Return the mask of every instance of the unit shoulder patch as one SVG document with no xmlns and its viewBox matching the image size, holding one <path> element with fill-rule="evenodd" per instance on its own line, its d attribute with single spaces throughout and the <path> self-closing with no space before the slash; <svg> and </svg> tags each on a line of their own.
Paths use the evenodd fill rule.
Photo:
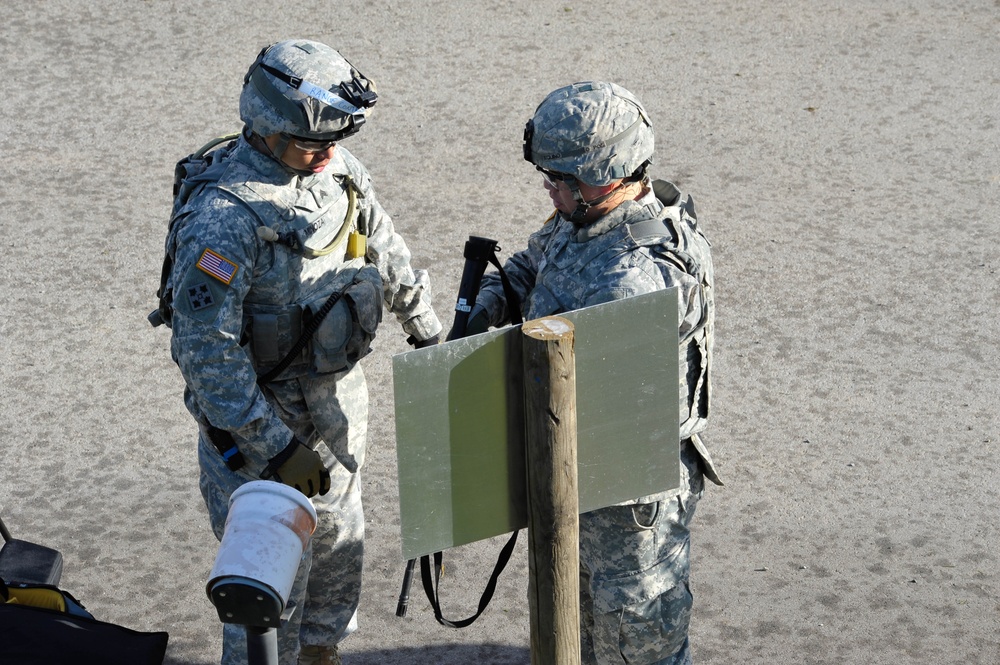
<svg viewBox="0 0 1000 665">
<path fill-rule="evenodd" d="M 211 306 L 216 302 L 207 283 L 203 282 L 198 284 L 187 287 L 186 293 L 190 307 L 192 312 L 196 312 Z"/>
</svg>

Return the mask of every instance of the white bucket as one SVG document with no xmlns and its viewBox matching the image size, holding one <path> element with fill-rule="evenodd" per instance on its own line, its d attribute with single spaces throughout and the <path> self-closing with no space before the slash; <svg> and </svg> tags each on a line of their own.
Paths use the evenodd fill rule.
<svg viewBox="0 0 1000 665">
<path fill-rule="evenodd" d="M 207 586 L 210 596 L 213 587 L 221 578 L 244 578 L 255 581 L 271 589 L 280 596 L 283 606 L 287 602 L 302 555 L 317 525 L 317 515 L 309 500 L 298 490 L 278 482 L 261 480 L 248 482 L 240 487 L 232 494 L 223 538 Z"/>
</svg>

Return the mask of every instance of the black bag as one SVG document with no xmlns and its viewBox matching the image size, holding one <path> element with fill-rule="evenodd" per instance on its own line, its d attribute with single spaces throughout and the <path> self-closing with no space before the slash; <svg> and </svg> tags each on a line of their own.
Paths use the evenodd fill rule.
<svg viewBox="0 0 1000 665">
<path fill-rule="evenodd" d="M 95 619 L 72 595 L 51 585 L 11 583 L 9 587 L 0 580 L 0 665 L 163 665 L 168 639 L 167 632 L 141 632 Z"/>
</svg>

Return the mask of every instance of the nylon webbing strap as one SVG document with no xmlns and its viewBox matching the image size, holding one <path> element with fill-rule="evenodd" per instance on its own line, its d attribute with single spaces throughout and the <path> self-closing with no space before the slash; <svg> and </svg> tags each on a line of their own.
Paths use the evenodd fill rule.
<svg viewBox="0 0 1000 665">
<path fill-rule="evenodd" d="M 323 319 L 341 298 L 343 291 L 337 291 L 332 294 L 304 329 L 292 348 L 278 364 L 265 374 L 257 378 L 257 385 L 263 386 L 278 376 L 297 358 L 316 331 Z M 207 436 L 223 458 L 228 468 L 236 472 L 245 465 L 245 460 L 238 448 L 234 438 L 230 432 L 209 425 L 206 429 Z"/>
<path fill-rule="evenodd" d="M 518 531 L 514 531 L 501 551 L 486 587 L 481 597 L 478 608 L 475 614 L 465 619 L 457 621 L 452 621 L 444 617 L 440 605 L 439 599 L 440 579 L 442 568 L 442 552 L 433 553 L 434 565 L 434 574 L 432 579 L 431 570 L 431 555 L 422 556 L 420 560 L 422 581 L 426 595 L 434 611 L 435 618 L 438 623 L 445 626 L 455 628 L 463 628 L 472 624 L 485 610 L 493 596 L 499 576 L 507 565 L 517 540 Z"/>
<path fill-rule="evenodd" d="M 481 598 L 475 614 L 463 620 L 455 621 L 448 620 L 443 616 L 439 599 L 440 577 L 443 566 L 443 552 L 433 553 L 434 565 L 434 574 L 432 579 L 431 570 L 431 554 L 420 557 L 421 577 L 426 595 L 434 611 L 436 621 L 442 625 L 454 628 L 462 628 L 471 625 L 485 610 L 493 597 L 498 579 L 508 563 L 517 539 L 518 532 L 514 531 L 502 549 Z M 520 299 L 514 290 L 497 256 L 495 245 L 487 254 L 487 260 L 498 270 L 507 303 L 507 308 L 511 322 L 516 325 L 522 323 Z"/>
<path fill-rule="evenodd" d="M 639 240 L 657 237 L 670 236 L 671 234 L 661 219 L 653 219 L 640 222 L 629 224 L 629 230 L 633 238 Z"/>
<path fill-rule="evenodd" d="M 489 262 L 497 268 L 501 281 L 507 303 L 507 308 L 511 322 L 516 325 L 523 322 L 520 299 L 514 290 L 494 251 L 488 258 Z"/>
<path fill-rule="evenodd" d="M 443 616 L 439 599 L 440 577 L 443 566 L 443 552 L 434 552 L 434 574 L 432 579 L 431 572 L 430 554 L 420 558 L 421 576 L 425 592 L 434 612 L 436 621 L 442 625 L 454 628 L 462 628 L 472 624 L 483 613 L 493 597 L 498 579 L 508 563 L 517 539 L 518 532 L 514 531 L 502 549 L 481 598 L 475 614 L 463 620 L 457 621 L 448 620 Z M 523 322 L 520 299 L 514 290 L 497 256 L 495 247 L 488 253 L 487 260 L 498 270 L 507 303 L 507 308 L 511 322 L 516 325 Z"/>
</svg>

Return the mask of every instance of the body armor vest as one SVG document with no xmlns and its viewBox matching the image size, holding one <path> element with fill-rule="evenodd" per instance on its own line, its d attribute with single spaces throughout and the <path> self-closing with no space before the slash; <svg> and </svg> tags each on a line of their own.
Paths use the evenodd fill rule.
<svg viewBox="0 0 1000 665">
<path fill-rule="evenodd" d="M 609 231 L 601 242 L 585 242 L 580 251 L 569 254 L 551 246 L 546 249 L 546 260 L 554 261 L 554 271 L 546 271 L 547 264 L 539 266 L 537 281 L 528 296 L 524 307 L 526 320 L 575 309 L 580 303 L 572 301 L 574 294 L 586 292 L 590 276 L 586 267 L 601 254 L 616 251 L 621 253 L 647 248 L 654 261 L 661 266 L 668 286 L 671 282 L 665 266 L 670 265 L 698 279 L 702 294 L 702 309 L 698 325 L 679 340 L 680 390 L 680 439 L 686 439 L 706 428 L 710 410 L 711 394 L 710 372 L 714 339 L 714 276 L 709 242 L 698 228 L 693 201 L 679 192 L 673 184 L 665 181 L 654 181 L 653 188 L 658 202 L 644 207 L 645 215 L 635 215 L 624 223 Z"/>
<path fill-rule="evenodd" d="M 203 200 L 212 190 L 250 212 L 258 224 L 256 237 L 246 239 L 259 247 L 251 287 L 243 303 L 243 344 L 260 376 L 276 365 L 293 348 L 312 316 L 321 308 L 330 296 L 349 287 L 365 263 L 363 252 L 357 257 L 348 251 L 348 235 L 367 234 L 367 219 L 358 211 L 357 200 L 364 197 L 354 182 L 363 174 L 351 172 L 347 159 L 335 158 L 323 173 L 278 184 L 263 181 L 252 165 L 244 161 L 251 148 L 246 144 L 222 148 L 205 169 L 183 180 L 185 204 L 175 206 L 170 230 L 191 211 L 185 201 Z M 372 294 L 371 302 L 349 307 L 347 302 L 338 303 L 327 313 L 311 341 L 277 379 L 287 379 L 311 373 L 315 375 L 348 370 L 365 352 L 381 317 L 381 294 Z M 169 324 L 170 288 L 162 282 L 160 312 L 169 314 L 162 319 Z M 169 274 L 170 257 L 168 252 L 163 275 Z"/>
<path fill-rule="evenodd" d="M 216 185 L 220 191 L 252 211 L 261 226 L 272 230 L 274 240 L 258 239 L 262 258 L 256 267 L 252 286 L 244 301 L 244 332 L 257 372 L 261 375 L 286 355 L 301 334 L 304 325 L 323 305 L 332 294 L 345 289 L 365 263 L 364 257 L 348 257 L 344 226 L 355 232 L 363 222 L 350 199 L 357 196 L 351 176 L 315 177 L 318 183 L 298 188 L 254 181 L 243 174 L 238 161 Z M 347 303 L 332 309 L 302 356 L 279 376 L 289 378 L 308 372 L 325 373 L 346 370 L 357 358 L 347 359 L 345 349 L 353 324 Z M 326 252 L 311 258 L 303 253 Z"/>
</svg>

